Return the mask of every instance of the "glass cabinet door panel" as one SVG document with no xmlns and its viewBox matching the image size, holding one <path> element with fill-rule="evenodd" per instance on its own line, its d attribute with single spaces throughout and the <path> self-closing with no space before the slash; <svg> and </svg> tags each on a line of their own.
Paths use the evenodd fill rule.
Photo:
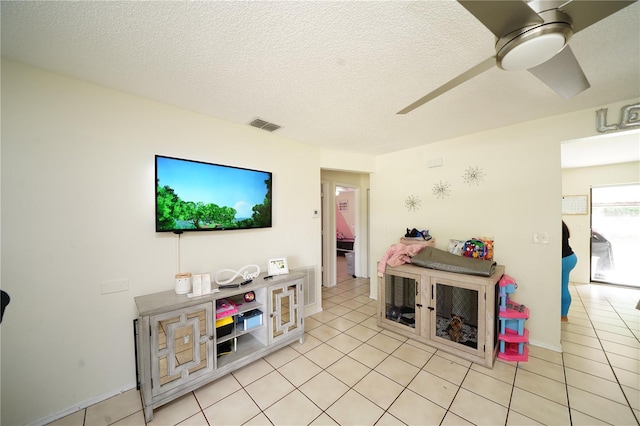
<svg viewBox="0 0 640 426">
<path fill-rule="evenodd" d="M 436 337 L 474 349 L 478 349 L 479 341 L 478 337 L 479 325 L 478 317 L 479 301 L 479 290 L 440 282 L 435 283 L 435 323 L 432 327 Z"/>
<path fill-rule="evenodd" d="M 207 371 L 212 370 L 213 366 L 210 354 L 212 350 L 212 311 L 211 304 L 207 304 L 202 308 L 189 310 L 178 313 L 166 314 L 154 318 L 155 327 L 152 327 L 152 341 L 156 349 L 157 358 L 153 360 L 154 391 L 158 392 L 178 384 L 193 373 L 202 370 Z"/>
<path fill-rule="evenodd" d="M 417 317 L 416 306 L 417 302 L 416 298 L 419 288 L 417 281 L 413 278 L 395 275 L 385 274 L 384 279 L 384 299 L 385 307 L 383 315 L 385 320 L 399 324 L 408 328 L 415 329 Z M 418 322 L 418 329 L 420 325 Z"/>
<path fill-rule="evenodd" d="M 272 288 L 270 291 L 271 297 L 271 311 L 270 315 L 271 327 L 271 338 L 274 340 L 289 333 L 294 331 L 302 326 L 302 322 L 299 313 L 300 294 L 301 286 L 297 284 Z"/>
</svg>

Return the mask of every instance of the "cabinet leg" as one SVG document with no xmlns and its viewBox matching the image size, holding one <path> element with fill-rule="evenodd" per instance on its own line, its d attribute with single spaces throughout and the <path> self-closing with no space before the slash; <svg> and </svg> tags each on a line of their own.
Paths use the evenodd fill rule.
<svg viewBox="0 0 640 426">
<path fill-rule="evenodd" d="M 144 408 L 145 420 L 147 423 L 152 421 L 153 419 L 153 408 L 151 407 L 146 407 Z"/>
</svg>

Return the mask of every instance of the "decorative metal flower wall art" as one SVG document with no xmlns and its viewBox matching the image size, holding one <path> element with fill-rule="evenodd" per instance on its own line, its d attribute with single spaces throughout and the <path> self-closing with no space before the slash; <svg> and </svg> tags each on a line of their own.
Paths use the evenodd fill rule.
<svg viewBox="0 0 640 426">
<path fill-rule="evenodd" d="M 463 175 L 464 182 L 470 185 L 474 184 L 479 185 L 483 180 L 484 182 L 485 173 L 480 167 L 476 166 L 469 166 L 465 171 Z"/>
<path fill-rule="evenodd" d="M 417 197 L 413 195 L 409 195 L 405 201 L 405 207 L 406 207 L 408 211 L 417 211 L 419 208 L 421 204 L 421 200 Z"/>
<path fill-rule="evenodd" d="M 432 191 L 434 195 L 438 198 L 444 198 L 450 195 L 450 183 L 446 182 L 439 181 L 438 183 L 434 184 L 433 190 Z"/>
</svg>

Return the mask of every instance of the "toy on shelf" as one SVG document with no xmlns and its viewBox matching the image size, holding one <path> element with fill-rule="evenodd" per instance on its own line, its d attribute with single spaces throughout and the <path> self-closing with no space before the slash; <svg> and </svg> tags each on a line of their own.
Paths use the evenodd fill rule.
<svg viewBox="0 0 640 426">
<path fill-rule="evenodd" d="M 216 319 L 220 319 L 225 317 L 230 316 L 238 312 L 237 307 L 235 303 L 227 299 L 218 299 L 216 302 Z"/>
<path fill-rule="evenodd" d="M 501 278 L 499 282 L 500 300 L 500 311 L 502 312 L 506 311 L 507 307 L 506 308 L 506 303 L 508 299 L 508 294 L 514 293 L 517 288 L 517 284 L 513 278 L 506 274 L 504 274 Z"/>
<path fill-rule="evenodd" d="M 528 361 L 528 347 L 525 345 L 528 343 L 529 331 L 524 327 L 524 323 L 529 317 L 529 309 L 523 304 L 516 303 L 511 300 L 509 295 L 514 293 L 517 288 L 517 283 L 513 278 L 505 274 L 499 281 L 500 294 L 499 331 L 498 337 L 499 347 L 498 358 L 508 361 Z"/>
</svg>

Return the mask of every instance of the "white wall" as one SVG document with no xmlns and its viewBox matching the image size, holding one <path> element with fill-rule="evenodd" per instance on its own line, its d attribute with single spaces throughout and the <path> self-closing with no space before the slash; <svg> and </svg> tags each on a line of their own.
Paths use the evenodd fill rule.
<svg viewBox="0 0 640 426">
<path fill-rule="evenodd" d="M 347 171 L 357 173 L 369 173 L 375 171 L 375 157 L 371 156 L 367 156 L 360 154 L 342 151 L 329 150 L 323 149 L 320 154 L 320 165 L 322 169 L 337 171 Z"/>
<path fill-rule="evenodd" d="M 311 212 L 320 208 L 320 150 L 248 126 L 237 125 L 10 62 L 2 64 L 2 286 L 13 298 L 2 323 L 2 424 L 15 425 L 38 421 L 87 401 L 135 385 L 135 371 L 132 321 L 136 316 L 134 296 L 173 289 L 176 264 L 176 237 L 172 234 L 157 234 L 154 227 L 154 154 L 159 154 L 271 171 L 273 175 L 273 225 L 272 229 L 182 234 L 181 241 L 182 271 L 209 272 L 256 263 L 266 269 L 267 258 L 287 256 L 290 268 L 320 265 L 320 222 Z M 116 279 L 129 279 L 129 291 L 100 295 L 100 282 Z"/>
<path fill-rule="evenodd" d="M 611 165 L 562 169 L 562 195 L 588 195 L 590 200 L 590 190 L 592 186 L 632 183 L 640 182 L 640 162 L 630 162 Z M 578 259 L 576 267 L 571 273 L 570 280 L 582 283 L 590 283 L 590 214 L 588 215 L 562 215 L 563 219 L 569 228 L 571 233 L 570 244 Z"/>
<path fill-rule="evenodd" d="M 526 325 L 530 329 L 530 343 L 560 351 L 561 196 L 562 180 L 560 164 L 560 145 L 561 141 L 595 135 L 595 110 L 600 107 L 592 109 L 471 135 L 377 157 L 377 172 L 371 176 L 371 277 L 375 276 L 376 261 L 402 236 L 407 228 L 428 228 L 436 239 L 436 248 L 447 250 L 448 240 L 492 235 L 495 239 L 495 261 L 506 266 L 506 272 L 518 281 L 518 289 L 513 299 L 531 308 L 531 315 Z M 486 175 L 478 186 L 464 183 L 463 176 L 468 167 L 479 167 Z M 434 185 L 440 181 L 450 184 L 450 195 L 440 200 L 433 193 Z M 405 201 L 411 194 L 421 200 L 419 211 L 411 212 L 405 206 Z M 533 232 L 548 232 L 550 244 L 533 244 Z M 427 161 L 443 159 L 443 167 L 427 168 Z M 627 101 L 609 106 L 614 111 L 631 102 Z"/>
</svg>

